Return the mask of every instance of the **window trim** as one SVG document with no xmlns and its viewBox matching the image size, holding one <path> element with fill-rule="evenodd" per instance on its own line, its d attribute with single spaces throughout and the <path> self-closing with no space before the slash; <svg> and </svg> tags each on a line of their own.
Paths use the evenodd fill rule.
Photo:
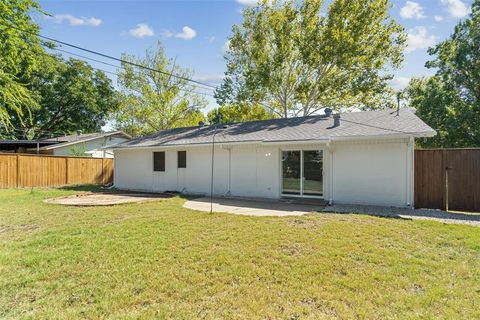
<svg viewBox="0 0 480 320">
<path fill-rule="evenodd" d="M 178 150 L 177 153 L 177 168 L 182 169 L 187 168 L 187 151 L 185 150 Z M 181 165 L 180 160 L 180 155 L 181 153 L 184 154 L 184 161 Z"/>
<path fill-rule="evenodd" d="M 153 161 L 153 171 L 156 172 L 165 172 L 166 164 L 166 155 L 165 151 L 157 151 L 159 152 L 154 152 L 152 153 Z M 163 168 L 161 165 L 159 169 L 158 167 L 157 169 L 156 164 L 155 158 L 157 154 L 163 154 Z"/>
</svg>

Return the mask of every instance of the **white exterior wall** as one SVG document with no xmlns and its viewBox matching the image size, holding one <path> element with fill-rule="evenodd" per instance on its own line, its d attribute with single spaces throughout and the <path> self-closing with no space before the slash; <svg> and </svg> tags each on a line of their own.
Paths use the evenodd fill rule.
<svg viewBox="0 0 480 320">
<path fill-rule="evenodd" d="M 397 206 L 406 206 L 411 204 L 413 191 L 412 185 L 413 181 L 412 175 L 413 171 L 413 145 L 407 140 L 395 140 L 389 141 L 338 142 L 332 145 L 332 160 L 333 181 L 331 186 L 333 202 L 338 203 L 363 204 Z"/>
<path fill-rule="evenodd" d="M 214 194 L 248 197 L 273 198 L 281 198 L 281 150 L 323 150 L 323 161 L 324 199 L 337 203 L 351 203 L 400 206 L 411 204 L 413 197 L 413 142 L 404 139 L 387 141 L 339 142 L 311 145 L 287 145 L 277 146 L 253 145 L 217 146 L 215 150 Z M 115 186 L 122 189 L 158 191 L 173 191 L 206 195 L 210 193 L 211 171 L 211 146 L 200 147 L 133 149 L 115 149 Z M 165 151 L 166 171 L 162 172 L 153 172 L 153 155 L 154 151 Z M 177 168 L 177 153 L 180 149 L 187 151 L 187 168 Z"/>
<path fill-rule="evenodd" d="M 84 150 L 89 153 L 85 155 L 97 158 L 113 158 L 113 155 L 109 149 L 108 152 L 104 152 L 104 150 L 96 150 L 105 146 L 113 145 L 129 140 L 123 137 L 115 137 L 104 137 L 84 142 L 81 142 L 58 148 L 52 149 L 53 155 L 62 156 L 73 156 L 72 148 L 78 150 Z"/>
<path fill-rule="evenodd" d="M 211 185 L 211 147 L 192 147 L 194 148 L 141 149 L 115 150 L 115 186 L 122 189 L 161 191 L 175 191 L 196 194 L 209 194 Z M 228 147 L 216 146 L 215 151 L 214 178 L 214 195 L 231 195 L 249 197 L 278 198 L 280 194 L 279 165 L 279 148 L 257 148 L 253 146 L 246 146 Z M 165 151 L 165 172 L 153 172 L 153 152 Z M 187 168 L 177 168 L 177 151 L 183 151 L 187 151 Z"/>
</svg>

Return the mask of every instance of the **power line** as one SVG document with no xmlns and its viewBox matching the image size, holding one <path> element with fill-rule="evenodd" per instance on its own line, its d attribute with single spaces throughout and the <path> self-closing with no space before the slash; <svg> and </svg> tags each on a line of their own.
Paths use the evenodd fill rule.
<svg viewBox="0 0 480 320">
<path fill-rule="evenodd" d="M 25 30 L 16 26 L 3 24 L 5 27 L 14 29 L 37 36 L 40 38 L 58 43 L 67 46 L 93 54 L 97 55 L 113 60 L 140 68 L 166 75 L 190 82 L 202 85 L 208 87 L 212 89 L 217 89 L 217 87 L 203 82 L 191 79 L 186 77 L 163 71 L 155 69 L 122 59 L 118 58 L 96 51 L 85 48 L 72 44 L 59 40 L 41 35 L 31 31 Z"/>
<path fill-rule="evenodd" d="M 69 52 L 65 50 L 59 49 L 53 49 L 68 54 L 95 61 L 99 63 L 101 63 L 114 67 L 122 69 L 124 69 L 123 67 L 114 65 L 109 63 L 105 62 L 95 59 Z M 190 93 L 207 96 L 210 97 L 214 97 L 214 95 L 209 93 L 203 92 L 201 92 L 179 88 L 177 89 L 184 92 Z M 110 71 L 95 67 L 94 67 L 90 65 L 91 68 L 108 74 L 114 75 L 118 77 L 120 75 L 116 72 Z M 208 88 L 201 87 L 197 87 L 200 89 L 206 89 Z M 49 48 L 47 49 L 51 49 L 53 48 Z"/>
<path fill-rule="evenodd" d="M 113 64 L 100 60 L 89 57 L 58 48 L 51 48 L 46 46 L 47 49 L 53 50 L 65 53 L 74 56 L 84 59 L 92 61 L 120 69 L 122 69 L 126 70 L 125 67 Z M 211 90 L 211 88 L 198 85 L 195 85 L 200 89 Z M 94 68 L 107 73 L 113 73 L 98 68 Z M 118 72 L 114 74 L 118 76 Z M 209 96 L 214 96 L 209 94 Z"/>
<path fill-rule="evenodd" d="M 347 122 L 364 126 L 387 131 L 391 131 L 397 133 L 411 134 L 414 132 L 411 132 L 399 130 L 388 128 L 377 126 L 359 122 L 349 120 L 342 118 L 341 121 L 343 121 Z"/>
</svg>

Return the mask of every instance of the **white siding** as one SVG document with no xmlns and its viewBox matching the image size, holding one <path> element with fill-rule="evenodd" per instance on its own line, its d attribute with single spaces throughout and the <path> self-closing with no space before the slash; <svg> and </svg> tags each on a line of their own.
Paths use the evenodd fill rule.
<svg viewBox="0 0 480 320">
<path fill-rule="evenodd" d="M 214 194 L 250 197 L 279 198 L 281 194 L 281 150 L 323 150 L 324 160 L 324 198 L 333 202 L 404 206 L 410 202 L 411 194 L 411 162 L 412 152 L 408 152 L 409 148 L 407 140 L 373 141 L 351 143 L 341 142 L 333 142 L 328 145 L 290 145 L 276 146 L 254 145 L 219 146 L 215 149 Z M 211 146 L 201 147 L 115 150 L 115 187 L 126 189 L 164 191 L 169 190 L 197 194 L 209 194 L 211 179 Z M 166 151 L 166 172 L 153 172 L 153 151 Z M 177 168 L 177 150 L 187 150 L 187 168 Z"/>
<path fill-rule="evenodd" d="M 209 194 L 211 186 L 211 147 L 193 147 L 195 148 L 163 149 L 115 150 L 115 186 L 120 188 L 131 189 L 161 191 L 169 190 L 197 194 Z M 214 195 L 231 195 L 251 197 L 262 197 L 279 198 L 279 153 L 277 148 L 234 147 L 230 148 L 218 146 L 215 149 L 214 180 Z M 157 151 L 165 151 L 166 167 L 165 172 L 153 172 L 153 153 Z M 177 154 L 179 150 L 187 150 L 187 168 L 177 168 Z"/>
<path fill-rule="evenodd" d="M 333 201 L 339 203 L 367 204 L 380 205 L 403 206 L 407 205 L 407 142 L 372 142 L 338 143 L 333 146 Z"/>
<path fill-rule="evenodd" d="M 113 145 L 129 140 L 123 137 L 104 137 L 95 139 L 88 141 L 70 145 L 53 149 L 53 155 L 62 156 L 73 156 L 72 149 L 85 151 L 86 152 L 91 152 L 90 154 L 86 154 L 86 156 L 112 158 L 111 151 L 103 153 L 103 150 L 96 150 L 105 146 Z M 98 151 L 92 152 L 94 150 Z"/>
</svg>

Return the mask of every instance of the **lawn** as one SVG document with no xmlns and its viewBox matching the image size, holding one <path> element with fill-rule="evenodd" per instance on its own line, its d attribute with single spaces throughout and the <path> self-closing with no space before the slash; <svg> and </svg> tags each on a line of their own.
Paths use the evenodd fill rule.
<svg viewBox="0 0 480 320">
<path fill-rule="evenodd" d="M 252 217 L 197 212 L 181 208 L 184 199 L 178 197 L 161 201 L 108 207 L 65 207 L 41 202 L 45 198 L 75 193 L 71 190 L 37 189 L 32 190 L 0 190 L 0 318 L 63 319 L 90 318 L 133 319 L 143 318 L 206 319 L 313 319 L 358 318 L 397 319 L 453 318 L 480 319 L 480 228 L 462 225 L 447 225 L 435 222 L 380 218 L 357 215 L 315 214 L 302 217 Z"/>
</svg>

